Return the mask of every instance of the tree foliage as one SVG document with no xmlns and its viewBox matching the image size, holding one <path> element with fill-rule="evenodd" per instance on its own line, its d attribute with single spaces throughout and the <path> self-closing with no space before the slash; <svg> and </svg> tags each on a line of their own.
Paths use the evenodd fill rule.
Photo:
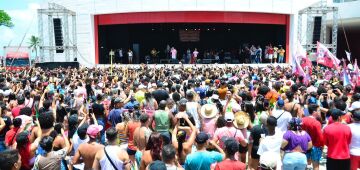
<svg viewBox="0 0 360 170">
<path fill-rule="evenodd" d="M 11 18 L 4 10 L 0 10 L 0 26 L 13 27 L 14 25 L 12 22 Z"/>
</svg>

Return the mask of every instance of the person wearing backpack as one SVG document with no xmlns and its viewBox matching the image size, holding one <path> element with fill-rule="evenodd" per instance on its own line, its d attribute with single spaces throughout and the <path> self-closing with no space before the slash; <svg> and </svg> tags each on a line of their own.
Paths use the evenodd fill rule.
<svg viewBox="0 0 360 170">
<path fill-rule="evenodd" d="M 284 100 L 280 99 L 279 99 L 275 108 L 272 112 L 272 116 L 274 116 L 277 120 L 277 125 L 276 130 L 282 133 L 283 135 L 288 129 L 288 124 L 290 121 L 292 117 L 291 113 L 287 111 L 284 110 Z"/>
</svg>

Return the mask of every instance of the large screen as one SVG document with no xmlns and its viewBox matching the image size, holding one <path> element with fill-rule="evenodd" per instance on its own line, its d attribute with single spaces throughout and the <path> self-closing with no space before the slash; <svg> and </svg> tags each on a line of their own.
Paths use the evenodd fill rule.
<svg viewBox="0 0 360 170">
<path fill-rule="evenodd" d="M 188 30 L 180 29 L 179 32 L 179 38 L 181 42 L 196 42 L 200 41 L 200 30 Z"/>
</svg>

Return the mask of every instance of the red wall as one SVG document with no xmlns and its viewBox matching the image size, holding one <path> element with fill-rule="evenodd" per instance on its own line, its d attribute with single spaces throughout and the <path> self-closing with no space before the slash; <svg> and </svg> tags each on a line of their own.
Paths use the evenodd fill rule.
<svg viewBox="0 0 360 170">
<path fill-rule="evenodd" d="M 199 12 L 186 11 L 184 12 L 145 12 L 123 13 L 94 15 L 95 49 L 95 63 L 98 64 L 99 63 L 98 30 L 98 26 L 101 25 L 129 24 L 144 23 L 230 23 L 265 24 L 269 24 L 286 25 L 286 50 L 288 53 L 289 49 L 290 16 L 285 14 L 275 14 L 261 13 L 239 12 L 205 12 L 207 11 Z M 290 61 L 289 60 L 289 56 L 286 52 L 286 62 Z"/>
</svg>

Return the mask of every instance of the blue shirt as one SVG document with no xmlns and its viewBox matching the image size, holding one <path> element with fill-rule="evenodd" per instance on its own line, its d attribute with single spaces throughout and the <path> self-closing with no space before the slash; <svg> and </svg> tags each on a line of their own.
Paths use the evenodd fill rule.
<svg viewBox="0 0 360 170">
<path fill-rule="evenodd" d="M 199 94 L 200 98 L 205 98 L 206 96 L 206 89 L 201 87 L 196 87 L 194 90 L 195 92 Z"/>
<path fill-rule="evenodd" d="M 197 151 L 187 156 L 185 162 L 185 170 L 210 170 L 211 163 L 212 164 L 216 162 L 221 162 L 223 159 L 223 155 L 218 152 L 214 151 L 208 152 L 210 151 L 200 151 L 202 152 Z"/>
<path fill-rule="evenodd" d="M 122 114 L 123 110 L 121 109 L 112 109 L 109 114 L 108 119 L 109 123 L 110 121 L 112 125 L 112 127 L 115 127 L 117 123 L 121 123 L 122 121 Z"/>
<path fill-rule="evenodd" d="M 135 100 L 131 101 L 129 101 L 129 102 L 125 104 L 124 109 L 126 109 L 130 110 L 134 109 L 134 106 L 137 105 L 139 106 L 139 102 L 138 102 Z"/>
</svg>

